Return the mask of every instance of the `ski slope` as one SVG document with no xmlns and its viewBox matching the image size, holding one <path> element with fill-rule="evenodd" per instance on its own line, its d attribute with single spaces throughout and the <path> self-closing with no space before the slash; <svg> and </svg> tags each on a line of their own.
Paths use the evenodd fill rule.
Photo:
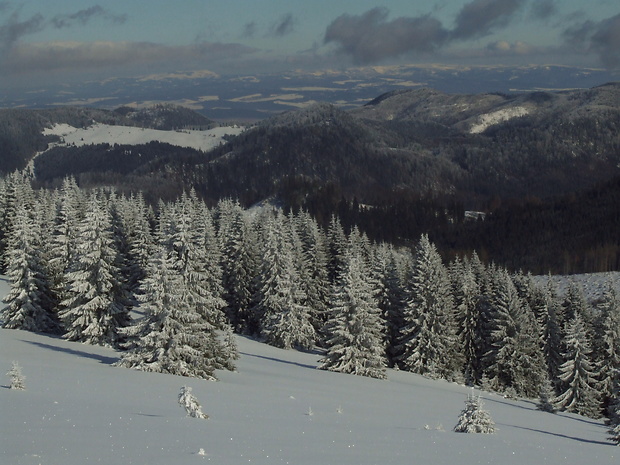
<svg viewBox="0 0 620 465">
<path fill-rule="evenodd" d="M 493 436 L 452 433 L 470 388 L 446 382 L 429 380 L 414 374 L 389 370 L 387 381 L 316 370 L 320 354 L 281 350 L 243 337 L 237 338 L 242 358 L 237 363 L 238 372 L 217 372 L 221 381 L 215 382 L 138 371 L 110 366 L 119 356 L 114 350 L 16 330 L 0 329 L 0 464 L 19 465 L 149 464 L 156 465 L 211 463 L 224 465 L 253 464 L 327 465 L 396 464 L 456 464 L 463 465 L 486 464 L 518 465 L 529 464 L 616 464 L 620 458 L 620 449 L 607 441 L 606 427 L 601 422 L 567 414 L 552 414 L 536 411 L 533 401 L 510 401 L 496 395 L 481 393 L 498 430 Z M 210 418 L 206 420 L 188 418 L 176 399 L 182 385 L 189 385 Z M 26 378 L 26 391 L 9 390 L 7 373 L 13 361 L 18 361 Z M 6 282 L 0 280 L 0 292 L 7 292 Z"/>
</svg>

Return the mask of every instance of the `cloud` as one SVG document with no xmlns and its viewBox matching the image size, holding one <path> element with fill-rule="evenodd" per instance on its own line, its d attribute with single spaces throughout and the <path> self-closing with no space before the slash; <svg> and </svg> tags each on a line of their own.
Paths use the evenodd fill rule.
<svg viewBox="0 0 620 465">
<path fill-rule="evenodd" d="M 243 28 L 242 37 L 245 38 L 253 38 L 256 36 L 257 30 L 257 25 L 255 21 L 251 21 L 253 22 L 246 23 Z"/>
<path fill-rule="evenodd" d="M 51 19 L 53 26 L 57 28 L 64 28 L 71 27 L 77 23 L 84 25 L 88 23 L 93 18 L 100 17 L 114 23 L 121 24 L 125 22 L 127 18 L 126 15 L 116 15 L 111 13 L 99 5 L 96 5 L 89 8 L 81 10 L 75 13 L 67 15 L 58 15 Z"/>
<path fill-rule="evenodd" d="M 489 43 L 486 48 L 488 55 L 497 56 L 521 56 L 534 54 L 539 52 L 539 49 L 525 42 L 519 41 L 512 43 L 502 40 Z"/>
<path fill-rule="evenodd" d="M 386 58 L 396 57 L 409 52 L 430 52 L 443 45 L 448 37 L 448 33 L 437 19 L 430 16 L 422 16 L 413 18 L 401 17 L 387 22 L 388 12 L 387 8 L 374 8 L 359 16 L 344 14 L 337 18 L 327 27 L 324 38 L 324 43 L 339 43 L 339 52 L 350 55 L 357 64 L 366 64 L 376 62 Z"/>
<path fill-rule="evenodd" d="M 491 33 L 493 29 L 508 24 L 516 12 L 525 4 L 525 0 L 474 0 L 463 6 L 456 19 L 454 28 L 451 33 L 452 39 L 469 39 L 482 37 Z"/>
<path fill-rule="evenodd" d="M 39 14 L 34 15 L 25 20 L 21 20 L 19 16 L 19 12 L 14 11 L 2 25 L 0 25 L 0 48 L 6 50 L 10 48 L 23 37 L 44 30 L 46 21 L 43 16 Z"/>
<path fill-rule="evenodd" d="M 14 8 L 10 2 L 0 2 L 0 12 L 12 11 L 4 23 L 0 25 L 0 48 L 5 52 L 19 42 L 25 36 L 40 32 L 49 27 L 60 29 L 70 27 L 76 24 L 85 25 L 93 18 L 100 17 L 105 19 L 114 23 L 122 23 L 126 21 L 126 15 L 115 15 L 98 5 L 67 15 L 58 15 L 48 20 L 38 13 L 24 20 L 20 19 L 20 8 Z"/>
<path fill-rule="evenodd" d="M 591 40 L 591 48 L 598 53 L 604 65 L 611 69 L 620 69 L 620 14 L 611 18 L 601 21 L 597 26 Z"/>
<path fill-rule="evenodd" d="M 164 68 L 176 69 L 176 66 L 208 66 L 255 53 L 255 49 L 238 44 L 201 42 L 185 46 L 170 46 L 147 42 L 102 42 L 85 43 L 81 42 L 54 42 L 16 45 L 6 57 L 5 64 L 2 68 L 1 75 L 15 77 L 28 73 L 78 73 L 98 71 L 102 69 L 118 71 L 118 69 L 126 67 L 132 71 L 142 71 L 145 67 L 154 66 L 159 69 Z"/>
<path fill-rule="evenodd" d="M 569 46 L 581 53 L 596 53 L 603 64 L 609 69 L 620 70 L 620 14 L 598 22 L 589 20 L 572 26 L 568 28 L 563 32 L 563 36 Z"/>
<path fill-rule="evenodd" d="M 550 18 L 555 15 L 558 11 L 557 5 L 555 0 L 534 0 L 530 8 L 529 14 L 530 18 L 540 20 L 546 20 Z"/>
<path fill-rule="evenodd" d="M 290 13 L 284 15 L 272 26 L 271 31 L 271 35 L 278 37 L 282 37 L 287 35 L 293 32 L 296 22 L 297 22 L 294 16 Z"/>
</svg>

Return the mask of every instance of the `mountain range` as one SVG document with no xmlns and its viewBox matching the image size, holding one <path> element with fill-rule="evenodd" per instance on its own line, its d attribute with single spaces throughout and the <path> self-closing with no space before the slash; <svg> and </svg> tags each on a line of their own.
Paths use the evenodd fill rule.
<svg viewBox="0 0 620 465">
<path fill-rule="evenodd" d="M 148 198 L 173 197 L 190 188 L 211 202 L 223 197 L 238 197 L 247 206 L 272 198 L 291 208 L 305 208 L 326 220 L 335 212 L 349 216 L 351 222 L 366 222 L 375 240 L 409 240 L 424 230 L 442 228 L 436 240 L 447 247 L 468 249 L 454 237 L 453 225 L 464 223 L 464 210 L 494 212 L 497 208 L 565 202 L 558 199 L 573 196 L 611 182 L 620 175 L 620 84 L 614 82 L 592 88 L 576 90 L 470 94 L 448 93 L 427 87 L 390 91 L 350 110 L 331 103 L 317 103 L 270 117 L 241 130 L 225 132 L 210 151 L 156 140 L 131 146 L 118 139 L 102 143 L 58 144 L 61 139 L 50 130 L 62 124 L 77 128 L 91 127 L 94 123 L 179 131 L 213 129 L 219 124 L 191 110 L 172 105 L 159 105 L 143 109 L 122 107 L 112 110 L 66 107 L 42 110 L 0 109 L 1 172 L 31 166 L 37 182 L 47 186 L 58 185 L 65 176 L 73 174 L 82 186 L 112 184 L 122 192 L 142 190 Z M 599 221 L 604 228 L 610 221 Z"/>
</svg>

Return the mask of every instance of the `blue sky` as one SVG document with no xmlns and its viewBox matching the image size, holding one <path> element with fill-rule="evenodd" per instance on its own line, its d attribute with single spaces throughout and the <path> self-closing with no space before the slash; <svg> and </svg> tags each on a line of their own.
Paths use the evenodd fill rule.
<svg viewBox="0 0 620 465">
<path fill-rule="evenodd" d="M 0 84 L 53 81 L 203 70 L 224 74 L 248 74 L 298 68 L 311 70 L 341 67 L 414 63 L 521 64 L 543 63 L 600 67 L 620 70 L 620 6 L 617 0 L 438 0 L 434 3 L 409 1 L 335 0 L 229 0 L 225 1 L 189 0 L 109 0 L 91 3 L 75 0 L 34 1 L 0 0 Z"/>
</svg>

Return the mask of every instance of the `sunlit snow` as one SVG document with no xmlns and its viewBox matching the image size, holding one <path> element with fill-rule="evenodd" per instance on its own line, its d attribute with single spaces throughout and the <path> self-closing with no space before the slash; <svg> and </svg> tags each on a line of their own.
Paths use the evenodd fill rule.
<svg viewBox="0 0 620 465">
<path fill-rule="evenodd" d="M 618 464 L 620 449 L 608 441 L 604 423 L 569 414 L 551 414 L 537 411 L 533 401 L 513 401 L 482 391 L 485 406 L 498 428 L 493 436 L 452 432 L 470 389 L 453 383 L 430 380 L 414 374 L 388 370 L 388 381 L 316 370 L 320 354 L 282 350 L 244 338 L 238 338 L 241 359 L 237 363 L 238 373 L 220 372 L 218 383 L 112 367 L 119 355 L 114 350 L 16 330 L 0 329 L 0 463 L 10 465 L 82 465 L 90 463 L 156 465 L 211 463 L 226 465 L 251 464 L 331 465 L 493 464 L 512 465 L 535 464 Z M 208 420 L 190 418 L 178 403 L 178 395 L 183 385 L 191 386 Z M 26 391 L 9 390 L 7 373 L 13 360 L 19 362 L 25 377 Z M 0 293 L 7 290 L 6 282 L 0 282 Z"/>
<path fill-rule="evenodd" d="M 473 134 L 482 133 L 489 127 L 511 119 L 517 117 L 521 117 L 526 115 L 530 112 L 527 108 L 520 106 L 498 110 L 487 114 L 480 115 L 476 120 L 477 122 L 471 126 L 469 132 Z"/>
<path fill-rule="evenodd" d="M 219 127 L 207 130 L 190 130 L 168 131 L 125 126 L 108 125 L 96 123 L 86 128 L 76 128 L 67 124 L 56 124 L 52 127 L 44 129 L 43 135 L 56 135 L 61 137 L 61 143 L 50 144 L 50 148 L 54 146 L 79 146 L 92 144 L 113 143 L 124 145 L 133 145 L 146 144 L 153 141 L 158 141 L 176 146 L 192 148 L 205 151 L 215 148 L 223 142 L 226 135 L 237 135 L 243 131 L 244 127 L 234 126 Z"/>
</svg>

